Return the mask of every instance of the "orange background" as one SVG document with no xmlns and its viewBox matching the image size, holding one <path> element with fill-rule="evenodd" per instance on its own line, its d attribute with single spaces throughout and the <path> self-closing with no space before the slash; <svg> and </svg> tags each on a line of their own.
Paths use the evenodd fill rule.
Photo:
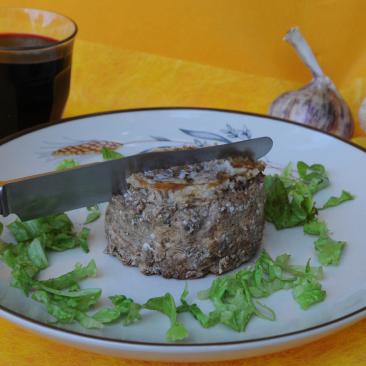
<svg viewBox="0 0 366 366">
<path fill-rule="evenodd" d="M 362 0 L 335 1 L 329 0 L 299 0 L 295 1 L 281 0 L 270 1 L 266 0 L 249 1 L 245 0 L 102 0 L 1 0 L 0 5 L 37 7 L 61 12 L 71 17 L 78 23 L 80 30 L 79 35 L 81 39 L 139 51 L 192 61 L 259 75 L 304 82 L 309 79 L 309 74 L 301 64 L 291 48 L 281 40 L 286 31 L 293 26 L 299 26 L 315 51 L 320 63 L 336 83 L 341 84 L 354 77 L 366 76 L 366 69 L 364 62 L 366 54 L 365 39 L 366 21 L 365 23 L 366 2 Z"/>
<path fill-rule="evenodd" d="M 356 119 L 359 106 L 366 93 L 366 50 L 365 27 L 366 2 L 362 0 L 271 0 L 56 0 L 0 0 L 0 6 L 25 6 L 55 10 L 71 17 L 78 23 L 80 29 L 74 51 L 72 86 L 65 116 L 115 109 L 154 106 L 198 106 L 235 109 L 261 113 L 266 113 L 272 100 L 281 93 L 301 86 L 310 80 L 310 75 L 293 50 L 281 38 L 291 26 L 299 26 L 312 48 L 325 72 L 333 79 L 350 106 Z M 51 365 L 110 365 L 151 365 L 146 363 L 95 355 L 51 342 L 0 319 L 0 366 Z M 264 365 L 273 366 L 300 365 L 366 365 L 366 319 L 336 334 L 306 346 L 272 355 L 224 363 L 219 365 Z M 366 145 L 366 137 L 358 137 L 355 141 Z M 358 126 L 354 136 L 360 136 L 364 134 Z"/>
</svg>

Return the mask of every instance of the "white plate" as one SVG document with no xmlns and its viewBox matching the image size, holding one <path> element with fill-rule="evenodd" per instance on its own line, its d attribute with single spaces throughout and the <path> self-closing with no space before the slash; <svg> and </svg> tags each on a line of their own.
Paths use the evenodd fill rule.
<svg viewBox="0 0 366 366">
<path fill-rule="evenodd" d="M 9 286 L 9 270 L 0 263 L 0 315 L 38 333 L 78 347 L 101 353 L 146 360 L 201 361 L 232 359 L 262 354 L 292 347 L 316 339 L 364 317 L 366 308 L 366 272 L 365 219 L 366 197 L 365 191 L 366 173 L 366 155 L 363 150 L 329 135 L 291 123 L 262 116 L 226 111 L 185 108 L 163 108 L 158 109 L 134 110 L 94 115 L 71 119 L 64 123 L 37 130 L 6 142 L 0 146 L 0 180 L 54 170 L 58 162 L 66 158 L 73 158 L 83 163 L 101 160 L 100 154 L 57 156 L 51 154 L 56 150 L 67 152 L 77 151 L 65 146 L 85 144 L 81 147 L 87 150 L 94 144 L 86 144 L 91 140 L 121 142 L 118 151 L 126 155 L 137 153 L 159 146 L 174 146 L 184 143 L 206 144 L 233 141 L 250 137 L 269 136 L 274 140 L 274 147 L 266 159 L 274 166 L 284 167 L 289 161 L 303 160 L 309 163 L 320 162 L 328 168 L 332 183 L 331 187 L 319 193 L 317 199 L 319 206 L 331 195 L 338 195 L 343 188 L 356 195 L 357 199 L 341 206 L 321 212 L 320 216 L 328 222 L 334 238 L 349 242 L 339 267 L 326 267 L 323 285 L 327 292 L 327 300 L 303 312 L 292 299 L 290 291 L 281 291 L 263 301 L 276 311 L 277 320 L 273 322 L 257 319 L 251 320 L 245 332 L 237 333 L 221 325 L 205 330 L 188 314 L 180 315 L 191 336 L 176 345 L 165 341 L 165 332 L 169 324 L 168 319 L 159 313 L 144 312 L 144 320 L 124 328 L 121 324 L 106 327 L 102 330 L 85 330 L 76 325 L 57 327 L 47 324 L 50 318 L 41 305 L 25 297 L 20 291 Z M 151 297 L 161 295 L 168 291 L 178 300 L 184 286 L 183 281 L 144 276 L 137 269 L 124 266 L 114 258 L 102 253 L 106 245 L 102 218 L 91 225 L 90 253 L 86 255 L 79 249 L 50 255 L 50 267 L 41 274 L 45 277 L 56 276 L 73 268 L 75 262 L 87 263 L 92 257 L 97 261 L 98 277 L 84 282 L 83 286 L 101 287 L 103 292 L 102 304 L 107 304 L 106 296 L 123 293 L 141 303 Z M 313 238 L 304 236 L 301 228 L 278 231 L 268 224 L 265 230 L 263 247 L 273 256 L 286 252 L 291 254 L 294 263 L 304 264 L 310 256 L 313 264 L 317 264 L 313 246 Z M 202 279 L 188 281 L 191 301 L 199 290 L 208 288 L 215 276 L 208 276 Z M 70 213 L 73 221 L 80 226 L 86 217 L 85 208 Z M 205 310 L 209 310 L 208 302 L 199 302 Z M 8 217 L 5 221 L 9 222 L 14 218 Z"/>
</svg>

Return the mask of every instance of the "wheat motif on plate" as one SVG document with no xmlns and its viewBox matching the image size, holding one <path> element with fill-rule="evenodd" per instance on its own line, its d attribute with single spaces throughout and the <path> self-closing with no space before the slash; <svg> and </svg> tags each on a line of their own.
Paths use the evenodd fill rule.
<svg viewBox="0 0 366 366">
<path fill-rule="evenodd" d="M 96 153 L 100 153 L 102 148 L 107 148 L 112 150 L 116 150 L 124 145 L 119 142 L 103 140 L 89 140 L 91 141 L 86 141 L 78 144 L 66 146 L 60 148 L 52 152 L 52 155 L 57 156 L 81 155 Z"/>
</svg>

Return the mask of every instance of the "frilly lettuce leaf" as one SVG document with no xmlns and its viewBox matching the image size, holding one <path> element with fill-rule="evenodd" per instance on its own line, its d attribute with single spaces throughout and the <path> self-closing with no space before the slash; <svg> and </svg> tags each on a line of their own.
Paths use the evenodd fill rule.
<svg viewBox="0 0 366 366">
<path fill-rule="evenodd" d="M 143 306 L 146 309 L 158 311 L 166 315 L 170 319 L 171 325 L 166 334 L 167 340 L 172 341 L 182 340 L 188 336 L 188 332 L 182 323 L 178 321 L 177 316 L 177 311 L 174 299 L 170 293 L 167 293 L 163 296 L 157 297 L 149 299 Z"/>
<path fill-rule="evenodd" d="M 313 218 L 315 216 L 316 212 L 312 195 L 310 191 L 306 185 L 299 181 L 294 181 L 293 184 L 286 186 L 282 179 L 277 175 L 265 177 L 265 187 L 266 195 L 265 214 L 266 220 L 273 223 L 277 229 L 282 229 L 302 225 Z"/>
<path fill-rule="evenodd" d="M 344 202 L 355 199 L 355 196 L 348 192 L 343 190 L 340 196 L 338 197 L 333 196 L 329 198 L 325 204 L 323 205 L 321 209 L 326 209 L 328 208 L 337 206 Z"/>
<path fill-rule="evenodd" d="M 89 207 L 87 208 L 88 212 L 88 214 L 86 219 L 84 223 L 84 225 L 89 224 L 99 219 L 101 215 L 101 213 L 98 205 L 94 205 L 96 206 Z"/>
<path fill-rule="evenodd" d="M 292 292 L 293 297 L 295 300 L 304 310 L 315 304 L 324 300 L 326 296 L 326 292 L 322 288 L 319 282 L 313 277 L 305 276 L 307 277 L 300 277 L 294 282 L 294 286 Z"/>
<path fill-rule="evenodd" d="M 124 157 L 124 155 L 106 147 L 104 147 L 101 149 L 101 153 L 104 160 L 111 160 L 120 158 Z"/>
<path fill-rule="evenodd" d="M 74 270 L 71 271 L 58 277 L 42 281 L 37 281 L 41 284 L 45 286 L 56 290 L 60 290 L 67 289 L 79 283 L 83 279 L 96 276 L 97 270 L 96 264 L 94 260 L 91 260 L 85 267 L 78 263 L 75 266 Z"/>
<path fill-rule="evenodd" d="M 342 241 L 337 241 L 332 239 L 328 236 L 322 236 L 317 240 L 315 242 L 315 248 L 318 254 L 318 258 L 320 263 L 324 265 L 338 265 L 343 251 L 346 246 L 346 242 Z"/>
<path fill-rule="evenodd" d="M 62 171 L 79 166 L 79 163 L 73 159 L 65 159 L 57 165 L 56 170 L 58 171 Z"/>
</svg>

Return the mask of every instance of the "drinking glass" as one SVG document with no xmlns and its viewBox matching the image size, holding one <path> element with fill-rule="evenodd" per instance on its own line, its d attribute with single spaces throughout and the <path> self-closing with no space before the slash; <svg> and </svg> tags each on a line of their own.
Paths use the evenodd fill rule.
<svg viewBox="0 0 366 366">
<path fill-rule="evenodd" d="M 61 117 L 69 94 L 73 45 L 77 30 L 77 24 L 68 17 L 50 11 L 26 8 L 0 8 L 0 138 L 24 129 L 30 128 L 36 125 L 48 122 L 57 122 Z"/>
</svg>

